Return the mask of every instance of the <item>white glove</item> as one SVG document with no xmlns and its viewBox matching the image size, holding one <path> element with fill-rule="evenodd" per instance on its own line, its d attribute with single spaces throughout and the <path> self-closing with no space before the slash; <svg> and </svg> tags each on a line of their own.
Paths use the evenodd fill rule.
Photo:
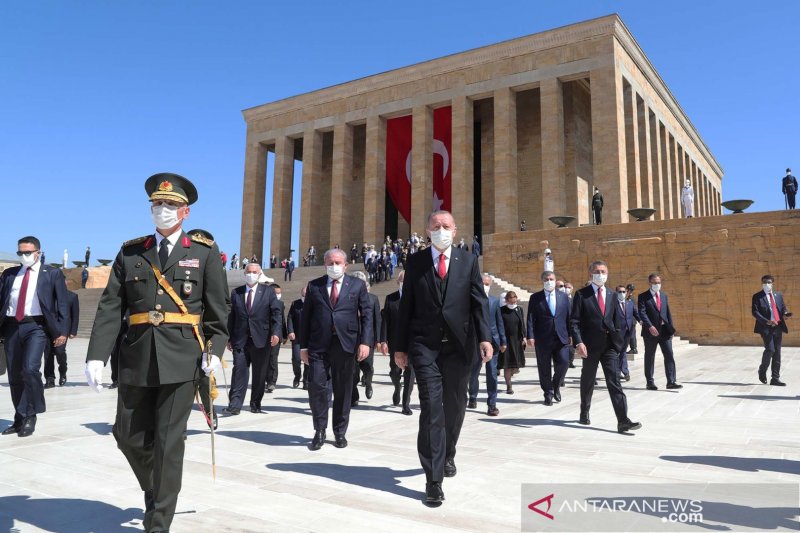
<svg viewBox="0 0 800 533">
<path fill-rule="evenodd" d="M 88 385 L 96 392 L 101 392 L 102 388 L 102 378 L 104 363 L 98 360 L 91 360 L 86 362 L 85 369 L 85 376 L 86 376 Z"/>
<path fill-rule="evenodd" d="M 204 371 L 207 376 L 221 368 L 221 362 L 219 357 L 213 354 L 209 363 L 208 359 L 205 353 L 202 359 L 201 369 Z"/>
</svg>

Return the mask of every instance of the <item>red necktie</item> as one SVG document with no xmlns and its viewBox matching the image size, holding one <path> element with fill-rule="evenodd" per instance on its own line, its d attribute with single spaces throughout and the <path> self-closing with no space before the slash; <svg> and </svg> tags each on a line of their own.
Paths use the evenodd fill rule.
<svg viewBox="0 0 800 533">
<path fill-rule="evenodd" d="M 338 280 L 333 280 L 332 282 L 332 286 L 330 296 L 331 307 L 335 307 L 338 300 L 338 293 L 337 286 Z"/>
<path fill-rule="evenodd" d="M 445 261 L 445 255 L 440 253 L 439 257 L 438 270 L 438 274 L 441 279 L 444 279 L 447 273 Z"/>
<path fill-rule="evenodd" d="M 658 291 L 655 295 L 657 310 L 660 311 L 661 309 L 661 305 L 660 294 Z"/>
<path fill-rule="evenodd" d="M 248 293 L 247 304 L 247 309 L 248 313 L 250 312 L 252 305 L 254 289 L 252 287 Z"/>
<path fill-rule="evenodd" d="M 20 289 L 15 316 L 17 321 L 23 321 L 25 314 L 25 307 L 28 287 L 30 275 L 30 268 L 27 268 L 23 277 Z"/>
<path fill-rule="evenodd" d="M 774 297 L 772 293 L 769 293 L 769 298 L 772 311 L 773 315 L 773 319 L 776 323 L 780 321 L 780 317 L 776 304 Z"/>
<path fill-rule="evenodd" d="M 601 314 L 605 315 L 605 304 L 603 294 L 603 289 L 604 288 L 600 287 L 597 292 L 598 302 L 601 312 Z"/>
</svg>

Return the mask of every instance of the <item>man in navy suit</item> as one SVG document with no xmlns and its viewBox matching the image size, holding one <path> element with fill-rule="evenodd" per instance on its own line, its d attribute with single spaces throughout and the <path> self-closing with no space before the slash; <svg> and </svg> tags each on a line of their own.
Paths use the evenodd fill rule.
<svg viewBox="0 0 800 533">
<path fill-rule="evenodd" d="M 63 386 L 66 382 L 67 362 L 68 358 L 66 353 L 67 341 L 65 343 L 57 347 L 48 342 L 45 352 L 45 362 L 44 366 L 45 384 L 44 389 L 55 387 L 55 371 L 54 358 L 57 360 L 59 373 L 59 386 Z M 75 338 L 77 334 L 79 319 L 79 302 L 77 293 L 66 290 L 68 306 L 68 311 L 63 328 L 68 334 L 69 339 Z"/>
<path fill-rule="evenodd" d="M 645 346 L 645 354 L 644 369 L 648 390 L 658 390 L 654 380 L 654 363 L 656 348 L 660 346 L 664 359 L 664 365 L 667 382 L 666 389 L 679 389 L 684 387 L 676 381 L 676 367 L 671 340 L 675 332 L 667 295 L 661 290 L 662 279 L 659 273 L 651 273 L 648 278 L 650 289 L 638 295 L 638 307 L 639 317 L 642 323 L 642 335 Z"/>
<path fill-rule="evenodd" d="M 758 372 L 759 379 L 762 383 L 767 384 L 767 369 L 771 367 L 771 377 L 770 384 L 777 386 L 786 386 L 780 379 L 781 351 L 782 337 L 783 333 L 789 333 L 785 320 L 793 314 L 787 311 L 782 294 L 773 291 L 774 277 L 768 274 L 762 277 L 762 290 L 754 294 L 752 298 L 752 314 L 756 320 L 754 332 L 761 335 L 764 346 L 764 350 Z"/>
<path fill-rule="evenodd" d="M 398 274 L 396 280 L 399 290 L 386 296 L 382 312 L 382 322 L 381 335 L 382 351 L 389 354 L 390 364 L 390 378 L 394 386 L 392 401 L 393 405 L 398 406 L 402 403 L 402 414 L 408 416 L 413 415 L 410 406 L 411 393 L 414 387 L 414 373 L 411 365 L 404 369 L 399 368 L 395 362 L 395 353 L 397 345 L 396 332 L 402 293 L 402 286 L 405 274 L 405 269 Z"/>
<path fill-rule="evenodd" d="M 545 271 L 540 275 L 545 289 L 532 295 L 528 305 L 527 328 L 527 344 L 535 348 L 540 385 L 544 394 L 544 405 L 553 406 L 553 400 L 561 402 L 560 385 L 567 371 L 569 363 L 569 347 L 570 343 L 569 326 L 571 315 L 569 298 L 566 294 L 556 290 L 556 277 L 552 271 Z M 556 364 L 551 376 L 551 360 Z"/>
<path fill-rule="evenodd" d="M 500 300 L 496 297 L 489 295 L 492 279 L 487 273 L 482 276 L 483 287 L 489 301 L 489 322 L 492 339 L 493 357 L 485 365 L 487 393 L 487 415 L 492 416 L 499 416 L 499 410 L 496 406 L 497 394 L 497 361 L 500 347 L 507 344 L 503 319 L 500 310 Z M 476 350 L 475 359 L 471 372 L 469 387 L 469 398 L 468 407 L 472 409 L 477 408 L 477 398 L 479 387 L 479 377 L 482 364 L 480 355 Z"/>
<path fill-rule="evenodd" d="M 306 292 L 306 286 L 301 288 L 299 299 L 293 301 L 288 312 L 286 322 L 288 336 L 288 340 L 291 341 L 292 353 L 292 362 L 294 377 L 293 384 L 293 388 L 298 388 L 302 377 L 303 390 L 307 390 L 308 385 L 308 366 L 302 364 L 300 353 L 299 334 L 301 326 L 301 318 Z"/>
<path fill-rule="evenodd" d="M 626 381 L 630 381 L 630 375 L 627 357 L 627 348 L 635 334 L 635 326 L 638 319 L 638 314 L 632 300 L 628 296 L 628 288 L 624 285 L 618 285 L 616 288 L 617 303 L 623 318 L 622 325 L 622 332 L 624 340 L 623 347 L 620 353 L 620 378 Z"/>
<path fill-rule="evenodd" d="M 623 338 L 620 331 L 622 319 L 614 292 L 606 287 L 608 272 L 607 264 L 602 261 L 594 261 L 588 269 L 592 279 L 591 284 L 581 289 L 574 295 L 570 321 L 572 337 L 576 347 L 576 353 L 584 360 L 581 375 L 581 402 L 579 424 L 591 425 L 589 414 L 598 365 L 602 365 L 607 388 L 618 422 L 618 432 L 623 433 L 641 428 L 641 424 L 630 420 L 627 414 L 627 400 L 619 381 L 619 353 L 623 348 Z"/>
<path fill-rule="evenodd" d="M 245 284 L 233 290 L 231 294 L 231 308 L 228 318 L 228 329 L 230 336 L 228 347 L 233 353 L 234 364 L 231 381 L 228 406 L 224 411 L 231 415 L 239 415 L 247 389 L 249 369 L 251 363 L 253 371 L 250 402 L 251 413 L 260 413 L 265 387 L 270 348 L 279 345 L 283 316 L 273 287 L 257 283 L 263 269 L 256 263 L 251 261 L 245 269 Z"/>
<path fill-rule="evenodd" d="M 60 270 L 45 266 L 41 261 L 40 241 L 35 237 L 30 236 L 19 239 L 17 253 L 23 266 L 6 269 L 0 277 L 0 331 L 5 339 L 9 387 L 15 412 L 13 424 L 3 431 L 3 435 L 16 434 L 21 437 L 31 436 L 34 432 L 38 413 L 43 413 L 46 409 L 40 368 L 47 343 L 51 342 L 53 347 L 60 347 L 66 342 L 67 332 L 65 324 L 68 313 L 65 277 Z"/>
<path fill-rule="evenodd" d="M 327 386 L 329 371 L 333 392 L 333 428 L 336 447 L 343 448 L 347 446 L 346 434 L 351 406 L 354 368 L 356 359 L 360 362 L 367 358 L 374 343 L 372 306 L 365 283 L 360 279 L 344 275 L 347 268 L 347 255 L 342 249 L 329 249 L 323 256 L 327 274 L 308 283 L 301 321 L 301 359 L 309 368 L 309 400 L 315 432 L 310 449 L 319 450 L 325 442 L 328 419 L 328 391 Z"/>
<path fill-rule="evenodd" d="M 426 230 L 431 239 L 432 247 L 412 255 L 408 261 L 403 287 L 396 336 L 398 342 L 395 359 L 398 366 L 404 370 L 409 362 L 413 365 L 418 387 L 421 410 L 417 446 L 421 464 L 426 475 L 426 505 L 441 505 L 444 499 L 442 488 L 443 477 L 454 477 L 457 471 L 454 459 L 457 444 L 465 414 L 468 383 L 476 349 L 480 350 L 481 359 L 485 363 L 493 357 L 488 314 L 488 302 L 481 279 L 477 256 L 452 246 L 457 230 L 453 216 L 448 211 L 434 211 L 428 217 Z"/>
</svg>

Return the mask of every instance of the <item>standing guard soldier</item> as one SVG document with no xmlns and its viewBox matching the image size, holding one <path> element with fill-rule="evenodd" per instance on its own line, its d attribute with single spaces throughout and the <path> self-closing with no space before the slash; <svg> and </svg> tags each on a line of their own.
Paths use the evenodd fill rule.
<svg viewBox="0 0 800 533">
<path fill-rule="evenodd" d="M 145 183 L 157 232 L 124 243 L 114 262 L 111 276 L 99 304 L 87 354 L 86 373 L 89 386 L 100 392 L 103 366 L 108 361 L 121 325 L 120 318 L 129 312 L 129 329 L 120 347 L 118 402 L 113 432 L 119 448 L 126 457 L 144 492 L 145 510 L 143 525 L 146 531 L 167 531 L 172 522 L 181 485 L 184 450 L 183 438 L 198 380 L 221 367 L 220 358 L 228 339 L 227 322 L 227 284 L 217 244 L 199 234 L 190 236 L 181 229 L 198 194 L 190 180 L 175 174 L 163 173 L 151 176 Z"/>
</svg>

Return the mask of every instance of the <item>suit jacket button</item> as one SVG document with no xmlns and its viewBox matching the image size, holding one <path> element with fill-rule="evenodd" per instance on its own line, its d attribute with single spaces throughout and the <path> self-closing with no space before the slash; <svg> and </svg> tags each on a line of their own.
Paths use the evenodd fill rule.
<svg viewBox="0 0 800 533">
<path fill-rule="evenodd" d="M 155 307 L 156 310 L 159 310 L 163 307 L 159 304 L 156 304 Z"/>
<path fill-rule="evenodd" d="M 164 293 L 163 289 L 159 289 L 157 292 L 158 295 L 163 295 Z"/>
</svg>

